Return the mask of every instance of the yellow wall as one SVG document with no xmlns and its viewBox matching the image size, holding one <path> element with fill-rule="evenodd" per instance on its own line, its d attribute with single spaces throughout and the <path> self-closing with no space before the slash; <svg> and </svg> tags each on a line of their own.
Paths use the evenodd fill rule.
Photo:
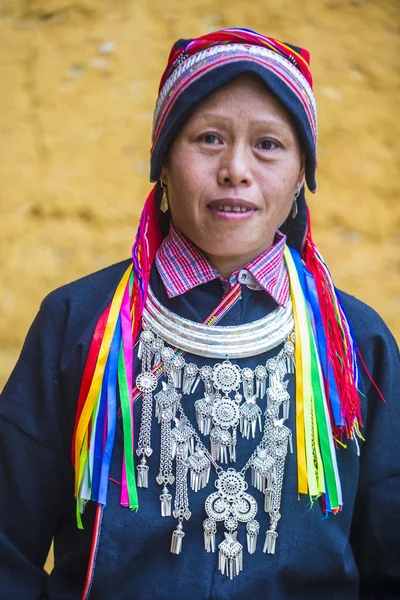
<svg viewBox="0 0 400 600">
<path fill-rule="evenodd" d="M 0 298 L 0 387 L 14 364 L 27 329 L 44 295 L 55 287 L 128 256 L 140 209 L 149 188 L 147 178 L 152 111 L 158 83 L 171 43 L 179 37 L 192 37 L 223 26 L 245 26 L 307 47 L 311 52 L 320 119 L 318 192 L 311 200 L 315 238 L 332 269 L 338 285 L 376 307 L 396 333 L 400 334 L 398 315 L 400 282 L 397 253 L 400 215 L 399 150 L 399 4 L 397 0 L 184 0 L 109 0 L 3 0 L 0 6 L 0 160 L 1 213 Z"/>
</svg>

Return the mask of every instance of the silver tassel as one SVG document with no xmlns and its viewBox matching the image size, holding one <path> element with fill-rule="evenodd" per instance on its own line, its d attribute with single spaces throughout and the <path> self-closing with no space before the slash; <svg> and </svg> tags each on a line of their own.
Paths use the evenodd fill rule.
<svg viewBox="0 0 400 600">
<path fill-rule="evenodd" d="M 206 552 L 215 552 L 215 539 L 217 528 L 215 520 L 208 517 L 203 523 L 204 535 L 204 543 Z"/>
<path fill-rule="evenodd" d="M 200 375 L 195 381 L 193 386 L 192 389 L 192 394 L 194 394 L 201 380 Z"/>
<path fill-rule="evenodd" d="M 295 349 L 294 342 L 290 340 L 288 340 L 284 345 L 284 351 L 286 358 L 286 369 L 288 374 L 290 374 L 294 373 L 294 355 Z"/>
<path fill-rule="evenodd" d="M 260 527 L 258 522 L 255 520 L 251 520 L 253 521 L 248 522 L 246 526 L 247 538 L 247 549 L 249 554 L 255 554 L 256 550 L 257 539 Z"/>
<path fill-rule="evenodd" d="M 199 446 L 197 446 L 195 453 L 188 457 L 187 461 L 187 465 L 190 470 L 190 483 L 191 489 L 196 492 L 203 488 L 208 484 L 211 470 L 211 465 L 209 460 Z"/>
<path fill-rule="evenodd" d="M 234 429 L 232 434 L 226 429 L 216 427 L 212 429 L 210 434 L 211 452 L 213 459 L 221 463 L 228 464 L 228 450 L 229 452 L 229 462 L 236 462 L 236 444 L 237 438 L 236 429 Z"/>
<path fill-rule="evenodd" d="M 164 347 L 164 343 L 162 339 L 160 338 L 156 338 L 153 342 L 153 346 L 154 358 L 153 365 L 155 366 L 161 362 L 162 358 L 161 354 Z"/>
<path fill-rule="evenodd" d="M 165 486 L 161 495 L 160 494 L 161 508 L 161 516 L 163 517 L 167 517 L 171 516 L 172 512 L 171 513 L 172 501 L 172 496 L 169 492 L 167 487 Z"/>
<path fill-rule="evenodd" d="M 256 403 L 256 395 L 251 396 L 253 397 L 248 398 L 244 404 L 240 408 L 240 430 L 244 438 L 249 439 L 250 435 L 254 440 L 256 431 L 258 425 L 260 432 L 262 429 L 262 424 L 261 417 L 262 411 Z"/>
<path fill-rule="evenodd" d="M 195 407 L 197 424 L 201 433 L 204 435 L 210 435 L 212 423 L 212 399 L 208 397 L 204 397 L 194 403 Z"/>
<path fill-rule="evenodd" d="M 187 395 L 191 393 L 191 390 L 197 374 L 198 372 L 198 367 L 194 363 L 190 363 L 185 365 L 184 369 L 183 378 L 182 393 Z"/>
<path fill-rule="evenodd" d="M 271 488 L 274 479 L 275 469 L 275 459 L 269 455 L 266 449 L 262 448 L 258 448 L 257 454 L 254 458 L 251 467 L 251 484 L 262 493 L 267 488 Z"/>
<path fill-rule="evenodd" d="M 245 400 L 249 400 L 254 394 L 254 373 L 250 368 L 246 367 L 242 370 L 243 392 Z"/>
<path fill-rule="evenodd" d="M 264 503 L 264 510 L 267 514 L 271 511 L 272 507 L 272 503 L 273 491 L 272 487 L 267 487 L 264 491 L 265 498 Z"/>
<path fill-rule="evenodd" d="M 177 555 L 181 553 L 182 549 L 182 541 L 185 534 L 183 530 L 182 522 L 178 522 L 176 530 L 173 532 L 171 541 L 170 552 Z"/>
<path fill-rule="evenodd" d="M 256 386 L 256 394 L 259 399 L 262 399 L 265 395 L 266 391 L 267 373 L 267 369 L 263 365 L 259 365 L 255 368 Z"/>
<path fill-rule="evenodd" d="M 231 462 L 235 462 L 236 458 L 236 446 L 229 431 L 223 429 L 217 428 L 213 428 L 210 434 L 211 450 L 211 454 L 214 460 L 224 464 L 228 464 L 228 448 L 229 450 L 229 458 Z"/>
<path fill-rule="evenodd" d="M 175 388 L 182 388 L 182 371 L 185 364 L 184 359 L 180 356 L 175 356 L 172 360 L 171 365 L 172 377 Z"/>
<path fill-rule="evenodd" d="M 143 456 L 141 460 L 141 462 L 137 467 L 138 475 L 137 482 L 137 486 L 141 488 L 148 488 L 148 475 L 149 467 L 147 466 L 145 457 Z"/>
<path fill-rule="evenodd" d="M 283 402 L 283 419 L 286 420 L 289 418 L 290 400 L 290 398 L 285 398 Z"/>
<path fill-rule="evenodd" d="M 276 540 L 278 536 L 277 532 L 273 530 L 269 530 L 266 532 L 266 536 L 264 545 L 263 552 L 269 554 L 275 554 L 276 546 Z"/>
<path fill-rule="evenodd" d="M 279 361 L 275 358 L 270 358 L 266 363 L 266 367 L 269 377 L 269 386 L 272 388 L 279 386 L 280 382 L 281 382 L 280 369 Z"/>
<path fill-rule="evenodd" d="M 236 576 L 239 575 L 243 568 L 243 547 L 237 540 L 237 531 L 233 532 L 225 533 L 225 540 L 219 544 L 219 570 L 231 579 Z"/>
</svg>

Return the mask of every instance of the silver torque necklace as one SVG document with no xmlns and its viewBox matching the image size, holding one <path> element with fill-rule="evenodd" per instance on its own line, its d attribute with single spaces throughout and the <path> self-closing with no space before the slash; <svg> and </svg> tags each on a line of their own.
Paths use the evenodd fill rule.
<svg viewBox="0 0 400 600">
<path fill-rule="evenodd" d="M 142 362 L 142 371 L 135 381 L 143 396 L 141 421 L 137 454 L 142 458 L 138 467 L 137 487 L 148 487 L 149 467 L 146 460 L 151 456 L 151 429 L 153 406 L 161 429 L 160 462 L 156 480 L 163 489 L 160 497 L 162 517 L 174 516 L 178 523 L 172 535 L 170 551 L 175 554 L 181 554 L 184 534 L 183 523 L 191 517 L 188 483 L 194 492 L 208 485 L 212 465 L 217 475 L 216 490 L 207 497 L 205 504 L 206 519 L 203 524 L 205 551 L 214 553 L 216 546 L 217 522 L 224 522 L 225 538 L 218 546 L 220 571 L 231 578 L 239 574 L 243 567 L 243 546 L 238 539 L 238 523 L 245 523 L 248 554 L 255 553 L 260 526 L 256 518 L 259 504 L 249 492 L 245 476 L 251 468 L 251 484 L 264 495 L 264 510 L 269 514 L 270 526 L 266 532 L 263 552 L 270 554 L 275 553 L 285 461 L 289 445 L 292 451 L 292 433 L 283 423 L 288 418 L 290 399 L 284 376 L 294 372 L 294 342 L 292 313 L 278 309 L 274 312 L 282 327 L 278 335 L 270 320 L 264 319 L 239 327 L 218 327 L 199 326 L 168 311 L 151 294 L 144 316 L 144 328 L 140 337 L 139 357 Z M 227 353 L 220 355 L 221 348 L 228 349 L 232 339 L 240 358 L 264 352 L 284 342 L 282 350 L 264 365 L 258 365 L 253 371 L 248 368 L 242 369 L 228 360 L 199 368 L 193 363 L 189 363 L 172 347 L 165 344 L 180 340 L 174 347 L 195 354 L 192 343 L 202 351 L 198 355 L 226 359 Z M 230 467 L 223 468 L 219 463 L 236 462 L 236 433 L 239 427 L 243 437 L 254 438 L 257 428 L 263 431 L 261 440 L 241 470 Z M 197 423 L 201 434 L 210 436 L 211 452 L 205 445 L 185 414 L 181 402 L 182 394 L 191 395 L 200 384 L 204 385 L 204 397 L 195 403 Z M 160 391 L 153 396 L 157 386 L 157 379 L 151 370 L 161 359 L 166 377 Z M 205 348 L 204 335 L 217 331 L 211 348 Z M 257 403 L 257 398 L 268 398 L 262 426 L 262 412 Z M 242 341 L 240 349 L 236 337 L 239 329 Z M 175 486 L 174 501 L 168 486 Z M 199 329 L 194 333 L 190 333 L 194 325 Z M 261 323 L 265 326 L 263 339 Z"/>
<path fill-rule="evenodd" d="M 290 297 L 285 307 L 279 307 L 265 317 L 248 324 L 236 326 L 210 326 L 193 322 L 177 315 L 163 306 L 155 297 L 149 286 L 147 300 L 143 315 L 144 320 L 155 334 L 171 346 L 199 356 L 212 358 L 223 359 L 228 356 L 232 359 L 244 358 L 259 355 L 280 345 L 290 334 L 294 328 L 292 305 Z"/>
</svg>

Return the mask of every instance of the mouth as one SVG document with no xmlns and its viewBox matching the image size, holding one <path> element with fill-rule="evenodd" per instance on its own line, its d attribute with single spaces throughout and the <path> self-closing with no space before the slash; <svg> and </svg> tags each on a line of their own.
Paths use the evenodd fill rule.
<svg viewBox="0 0 400 600">
<path fill-rule="evenodd" d="M 208 205 L 209 208 L 215 216 L 231 220 L 235 220 L 247 218 L 255 214 L 258 209 L 255 204 L 247 200 L 240 198 L 222 198 L 211 201 Z"/>
</svg>

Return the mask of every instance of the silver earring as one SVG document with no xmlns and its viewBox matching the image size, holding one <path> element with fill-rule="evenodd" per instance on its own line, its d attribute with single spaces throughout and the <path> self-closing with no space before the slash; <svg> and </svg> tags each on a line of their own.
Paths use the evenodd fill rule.
<svg viewBox="0 0 400 600">
<path fill-rule="evenodd" d="M 296 193 L 295 193 L 293 197 L 292 214 L 292 218 L 295 219 L 298 213 L 298 210 L 297 199 L 300 193 L 300 189 L 299 187 Z"/>
<path fill-rule="evenodd" d="M 167 187 L 160 179 L 160 183 L 162 190 L 162 197 L 160 205 L 160 209 L 163 213 L 167 212 L 169 208 L 168 195 Z"/>
</svg>

